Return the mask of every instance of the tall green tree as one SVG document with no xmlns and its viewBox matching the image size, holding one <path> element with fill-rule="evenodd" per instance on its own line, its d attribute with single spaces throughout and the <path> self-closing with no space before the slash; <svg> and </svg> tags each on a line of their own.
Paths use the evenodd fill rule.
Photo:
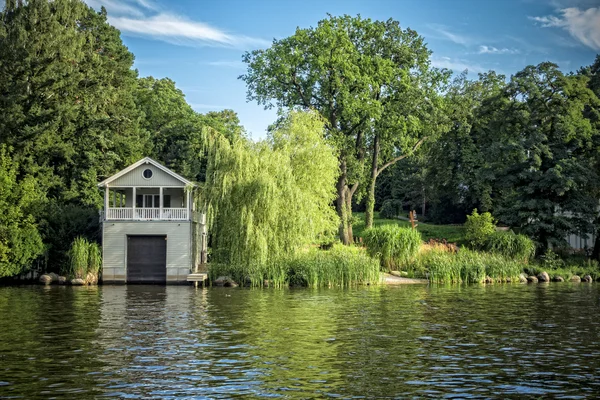
<svg viewBox="0 0 600 400">
<path fill-rule="evenodd" d="M 30 212 L 33 205 L 41 199 L 41 195 L 37 189 L 35 180 L 30 175 L 18 181 L 17 176 L 18 165 L 9 157 L 6 146 L 2 145 L 0 149 L 0 278 L 8 276 L 15 276 L 29 269 L 33 261 L 42 253 L 44 248 L 34 216 Z"/>
<path fill-rule="evenodd" d="M 105 9 L 98 13 L 78 0 L 31 0 L 24 4 L 10 4 L 0 15 L 0 94 L 4 100 L 0 103 L 0 141 L 11 146 L 13 155 L 20 167 L 20 175 L 32 175 L 47 193 L 49 198 L 85 205 L 101 205 L 101 199 L 96 183 L 140 156 L 147 140 L 138 127 L 140 116 L 133 101 L 136 72 L 132 70 L 133 56 L 122 43 L 118 31 L 107 23 Z"/>
<path fill-rule="evenodd" d="M 328 138 L 339 150 L 339 162 L 340 175 L 336 184 L 336 208 L 340 221 L 339 235 L 342 242 L 347 244 L 353 241 L 351 211 L 352 199 L 358 188 L 365 180 L 365 163 L 368 158 L 368 146 L 375 142 L 370 137 L 386 111 L 386 103 L 394 102 L 400 86 L 411 84 L 410 73 L 428 65 L 429 52 L 422 39 L 415 31 L 408 29 L 402 30 L 397 20 L 377 21 L 344 15 L 340 17 L 330 17 L 319 22 L 316 28 L 297 29 L 294 35 L 284 39 L 274 41 L 270 48 L 246 53 L 242 59 L 248 64 L 247 73 L 239 77 L 247 83 L 248 91 L 247 98 L 267 107 L 298 108 L 318 111 L 327 123 Z M 395 131 L 400 136 L 408 131 Z"/>
<path fill-rule="evenodd" d="M 593 231 L 593 221 L 597 213 L 598 199 L 595 195 L 600 177 L 594 161 L 595 145 L 599 133 L 586 113 L 591 109 L 598 109 L 599 100 L 587 86 L 589 78 L 581 75 L 564 75 L 555 64 L 547 62 L 534 66 L 529 66 L 514 75 L 502 93 L 484 103 L 481 111 L 488 119 L 480 118 L 474 129 L 479 148 L 485 155 L 485 168 L 489 182 L 493 182 L 491 203 L 495 215 L 503 222 L 520 229 L 539 243 L 542 250 L 550 244 L 563 244 L 567 234 L 589 233 Z"/>
</svg>

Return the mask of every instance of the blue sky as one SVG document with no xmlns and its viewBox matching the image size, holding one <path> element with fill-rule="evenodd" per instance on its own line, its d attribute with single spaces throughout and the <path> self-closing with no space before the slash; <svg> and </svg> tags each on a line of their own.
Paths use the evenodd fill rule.
<svg viewBox="0 0 600 400">
<path fill-rule="evenodd" d="M 334 1 L 318 0 L 289 1 L 285 0 L 220 0 L 216 1 L 170 0 L 84 0 L 98 10 L 103 4 L 108 11 L 109 22 L 121 30 L 123 41 L 136 56 L 135 65 L 141 76 L 168 77 L 174 80 L 194 109 L 202 113 L 229 108 L 237 112 L 242 123 L 256 140 L 264 137 L 266 128 L 276 118 L 275 111 L 266 111 L 255 103 L 246 103 L 246 85 L 237 78 L 246 70 L 240 58 L 245 51 L 268 47 L 272 40 L 291 36 L 297 27 L 306 28 L 315 25 L 329 13 L 335 15 L 347 14 L 383 20 L 390 18 L 400 21 L 401 27 L 414 29 L 424 37 L 432 54 L 432 65 L 441 68 L 449 68 L 456 72 L 468 69 L 472 76 L 492 69 L 509 76 L 526 66 L 548 60 L 557 63 L 565 71 L 573 71 L 583 65 L 590 65 L 600 50 L 600 0 L 338 0 Z"/>
</svg>

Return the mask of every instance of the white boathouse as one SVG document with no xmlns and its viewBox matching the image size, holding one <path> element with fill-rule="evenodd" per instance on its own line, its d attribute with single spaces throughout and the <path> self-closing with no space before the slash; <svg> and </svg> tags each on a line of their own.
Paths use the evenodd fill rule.
<svg viewBox="0 0 600 400">
<path fill-rule="evenodd" d="M 197 272 L 197 266 L 206 262 L 206 235 L 205 216 L 194 209 L 193 193 L 196 188 L 195 184 L 147 156 L 98 184 L 104 191 L 104 208 L 101 214 L 103 259 L 102 279 L 103 283 L 182 283 L 187 281 L 190 274 Z"/>
</svg>

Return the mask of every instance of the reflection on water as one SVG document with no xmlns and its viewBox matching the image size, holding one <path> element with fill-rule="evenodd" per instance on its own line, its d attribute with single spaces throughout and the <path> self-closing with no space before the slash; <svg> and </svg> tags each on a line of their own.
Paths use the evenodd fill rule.
<svg viewBox="0 0 600 400">
<path fill-rule="evenodd" d="M 94 398 L 98 397 L 143 398 L 229 398 L 233 396 L 310 398 L 334 396 L 349 397 L 516 397 L 595 398 L 600 392 L 600 286 L 598 284 L 520 285 L 375 288 L 340 290 L 307 290 L 196 289 L 189 287 L 140 286 L 68 287 L 0 287 L 0 398 Z"/>
</svg>

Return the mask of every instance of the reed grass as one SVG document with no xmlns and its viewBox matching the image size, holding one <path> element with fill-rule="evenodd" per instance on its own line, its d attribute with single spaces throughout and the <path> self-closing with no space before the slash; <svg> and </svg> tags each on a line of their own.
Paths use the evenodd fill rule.
<svg viewBox="0 0 600 400">
<path fill-rule="evenodd" d="M 427 271 L 427 278 L 433 283 L 484 283 L 488 277 L 497 282 L 518 281 L 519 276 L 523 269 L 523 264 L 498 254 L 493 254 L 474 251 L 466 249 L 462 249 L 455 253 L 434 249 L 430 251 L 421 253 L 417 262 L 419 269 Z"/>
<path fill-rule="evenodd" d="M 498 231 L 487 236 L 483 246 L 484 251 L 500 254 L 506 257 L 524 262 L 528 262 L 535 255 L 536 246 L 534 242 L 525 235 L 515 234 L 510 231 Z"/>
<path fill-rule="evenodd" d="M 380 260 L 381 267 L 389 271 L 398 267 L 409 265 L 417 254 L 422 243 L 422 239 L 421 235 L 417 230 L 409 228 L 404 228 L 392 225 L 385 225 L 372 228 L 364 232 L 364 241 L 369 255 Z"/>
<path fill-rule="evenodd" d="M 100 246 L 94 242 L 90 242 L 86 239 L 82 237 L 77 237 L 72 243 L 68 255 L 69 261 L 67 265 L 62 267 L 60 273 L 71 278 L 78 278 L 85 279 L 88 273 L 98 274 L 102 267 L 102 259 Z"/>
<path fill-rule="evenodd" d="M 266 280 L 271 287 L 301 286 L 314 287 L 347 287 L 355 285 L 380 283 L 379 262 L 368 256 L 364 249 L 337 244 L 328 250 L 311 249 L 280 257 L 275 260 L 266 264 L 257 264 L 245 266 L 218 264 L 211 264 L 209 268 L 209 279 L 213 281 L 222 276 L 228 276 L 238 284 L 259 287 L 264 285 Z"/>
</svg>

